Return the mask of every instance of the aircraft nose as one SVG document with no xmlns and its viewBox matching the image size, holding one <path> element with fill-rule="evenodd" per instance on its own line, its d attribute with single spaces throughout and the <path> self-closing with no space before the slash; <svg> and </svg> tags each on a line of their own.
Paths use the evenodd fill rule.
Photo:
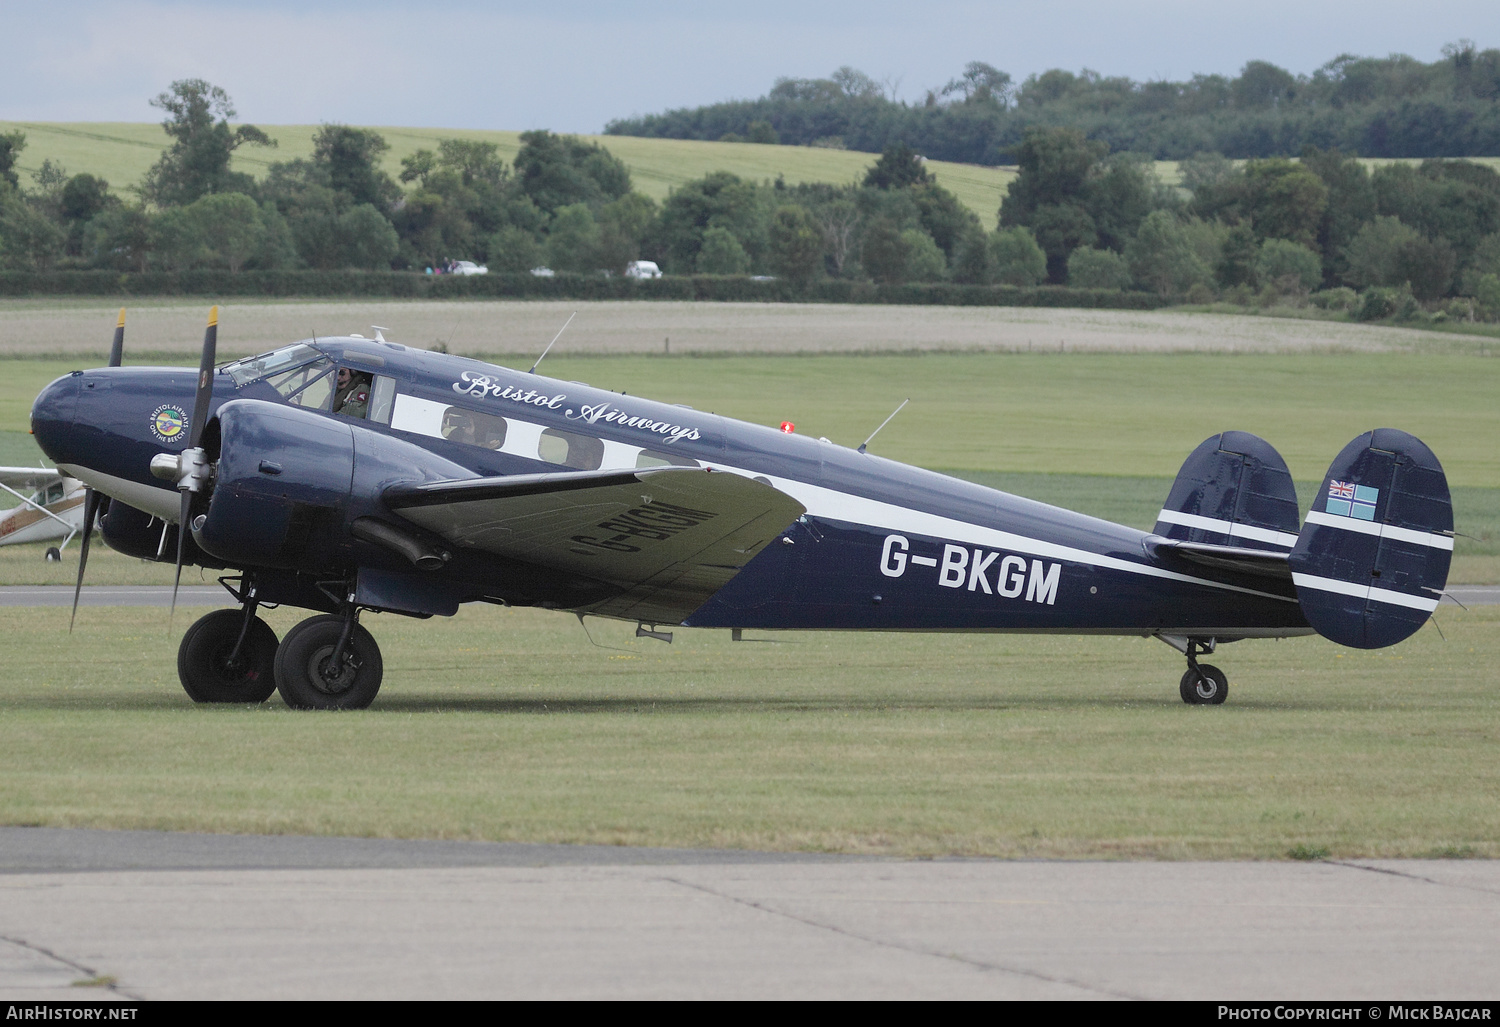
<svg viewBox="0 0 1500 1027">
<path fill-rule="evenodd" d="M 50 383 L 37 397 L 33 405 L 31 417 L 32 433 L 43 452 L 56 463 L 76 463 L 76 411 L 81 373 L 73 372 Z"/>
</svg>

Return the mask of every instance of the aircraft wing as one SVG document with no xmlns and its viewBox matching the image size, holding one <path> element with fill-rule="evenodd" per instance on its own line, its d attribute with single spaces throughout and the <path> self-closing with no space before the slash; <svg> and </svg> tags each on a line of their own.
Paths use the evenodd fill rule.
<svg viewBox="0 0 1500 1027">
<path fill-rule="evenodd" d="M 666 467 L 648 469 L 523 475 L 392 486 L 381 497 L 390 510 L 458 545 L 617 584 L 624 591 L 589 612 L 650 622 L 680 622 L 711 596 L 806 510 L 800 503 L 770 485 L 735 474 L 698 468 Z"/>
<path fill-rule="evenodd" d="M 0 484 L 13 488 L 26 488 L 37 489 L 61 481 L 63 477 L 55 468 L 2 466 L 0 470 Z"/>
<path fill-rule="evenodd" d="M 1152 549 L 1157 555 L 1172 554 L 1199 565 L 1262 577 L 1292 580 L 1292 574 L 1288 561 L 1289 551 L 1266 550 L 1162 539 L 1151 544 Z"/>
</svg>

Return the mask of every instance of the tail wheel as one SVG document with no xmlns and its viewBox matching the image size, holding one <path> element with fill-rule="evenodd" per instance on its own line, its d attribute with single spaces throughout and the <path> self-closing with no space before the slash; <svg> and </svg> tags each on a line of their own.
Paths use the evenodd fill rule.
<svg viewBox="0 0 1500 1027">
<path fill-rule="evenodd" d="M 178 673 L 184 690 L 193 701 L 201 703 L 259 703 L 267 700 L 275 689 L 274 663 L 278 642 L 274 631 L 260 618 L 254 617 L 236 656 L 235 649 L 245 624 L 243 610 L 225 609 L 207 614 L 194 623 L 184 635 L 178 652 Z"/>
<path fill-rule="evenodd" d="M 1206 664 L 1198 664 L 1196 670 L 1190 667 L 1183 676 L 1180 683 L 1180 696 L 1185 703 L 1215 705 L 1223 703 L 1227 697 L 1228 684 L 1226 675 L 1217 667 Z"/>
<path fill-rule="evenodd" d="M 275 680 L 277 689 L 288 706 L 297 709 L 362 709 L 369 706 L 379 690 L 383 673 L 383 663 L 379 648 L 372 635 L 362 626 L 355 624 L 341 659 L 335 663 L 333 657 L 344 628 L 344 618 L 333 615 L 322 615 L 302 621 L 290 630 L 275 654 Z"/>
</svg>

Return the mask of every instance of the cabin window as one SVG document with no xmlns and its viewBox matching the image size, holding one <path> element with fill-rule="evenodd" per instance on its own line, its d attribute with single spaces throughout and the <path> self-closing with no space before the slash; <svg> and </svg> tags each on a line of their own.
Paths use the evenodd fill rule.
<svg viewBox="0 0 1500 1027">
<path fill-rule="evenodd" d="M 544 461 L 580 470 L 598 469 L 603 462 L 604 446 L 602 440 L 550 428 L 542 431 L 538 445 L 538 456 Z"/>
<path fill-rule="evenodd" d="M 679 455 L 650 450 L 643 450 L 637 455 L 636 468 L 644 468 L 664 466 L 673 466 L 696 467 L 700 466 L 696 460 Z"/>
<path fill-rule="evenodd" d="M 473 445 L 492 450 L 498 450 L 503 446 L 507 433 L 507 423 L 504 418 L 456 406 L 450 406 L 443 412 L 440 432 L 442 437 L 450 441 L 462 444 Z"/>
<path fill-rule="evenodd" d="M 63 498 L 64 492 L 64 487 L 60 484 L 56 484 L 49 487 L 46 492 L 45 504 L 49 504 L 57 502 Z"/>
<path fill-rule="evenodd" d="M 325 409 L 332 391 L 333 379 L 331 363 L 325 359 L 267 378 L 267 382 L 291 404 L 311 409 Z"/>
</svg>

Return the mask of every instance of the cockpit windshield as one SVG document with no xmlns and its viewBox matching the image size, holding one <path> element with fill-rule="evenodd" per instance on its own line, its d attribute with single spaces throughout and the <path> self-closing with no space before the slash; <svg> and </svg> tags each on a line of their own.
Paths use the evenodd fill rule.
<svg viewBox="0 0 1500 1027">
<path fill-rule="evenodd" d="M 322 354 L 310 346 L 303 344 L 295 344 L 257 356 L 235 361 L 224 366 L 222 370 L 231 376 L 237 388 L 277 372 L 284 371 L 321 358 Z"/>
</svg>

